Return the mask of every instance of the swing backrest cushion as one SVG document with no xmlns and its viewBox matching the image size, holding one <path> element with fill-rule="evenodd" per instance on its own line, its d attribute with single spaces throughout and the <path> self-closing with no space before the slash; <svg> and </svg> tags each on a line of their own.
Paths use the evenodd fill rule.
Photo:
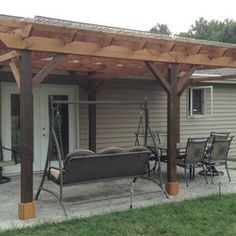
<svg viewBox="0 0 236 236">
<path fill-rule="evenodd" d="M 65 158 L 66 159 L 67 159 L 73 156 L 84 156 L 95 155 L 96 153 L 90 150 L 86 149 L 75 149 L 77 150 L 73 150 L 73 151 L 68 153 Z"/>
<path fill-rule="evenodd" d="M 90 155 L 78 155 L 78 151 L 76 155 L 71 155 L 66 158 L 64 163 L 63 184 L 71 184 L 102 179 L 115 178 L 133 176 L 138 176 L 146 174 L 148 162 L 150 158 L 150 151 L 145 147 L 142 148 L 134 149 L 134 151 L 130 150 L 123 150 L 122 153 L 120 148 L 115 149 L 120 152 L 114 152 L 114 148 L 110 148 L 111 153 L 108 153 L 107 150 L 103 153 L 94 154 Z M 56 183 L 59 184 L 59 178 L 58 176 Z"/>
</svg>

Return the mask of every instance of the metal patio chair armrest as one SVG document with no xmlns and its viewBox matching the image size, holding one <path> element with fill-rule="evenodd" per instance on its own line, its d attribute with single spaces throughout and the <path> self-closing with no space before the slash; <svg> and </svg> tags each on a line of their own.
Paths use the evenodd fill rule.
<svg viewBox="0 0 236 236">
<path fill-rule="evenodd" d="M 1 155 L 3 150 L 9 151 L 13 153 L 13 157 L 15 164 L 18 164 L 17 157 L 18 152 L 16 150 L 2 146 L 0 146 L 1 153 Z"/>
</svg>

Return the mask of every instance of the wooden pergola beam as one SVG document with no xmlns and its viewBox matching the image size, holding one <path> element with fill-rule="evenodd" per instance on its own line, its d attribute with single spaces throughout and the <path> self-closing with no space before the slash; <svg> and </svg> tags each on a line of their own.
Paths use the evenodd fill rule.
<svg viewBox="0 0 236 236">
<path fill-rule="evenodd" d="M 23 39 L 18 35 L 11 34 L 7 33 L 0 33 L 0 39 L 8 48 L 17 49 L 23 49 L 27 48 L 28 50 L 67 54 L 76 55 L 80 55 L 93 56 L 123 59 L 146 61 L 151 61 L 183 64 L 204 65 L 209 66 L 232 67 L 236 67 L 236 62 L 235 58 L 233 54 L 222 56 L 216 58 L 212 58 L 206 53 L 200 53 L 192 55 L 183 51 L 174 51 L 162 53 L 159 50 L 155 51 L 154 45 L 152 50 L 148 44 L 144 48 L 140 50 L 136 50 L 132 47 L 120 45 L 112 45 L 103 47 L 103 45 L 99 43 L 94 42 L 74 41 L 70 43 L 65 44 L 61 39 L 55 38 L 49 38 L 43 37 L 33 36 Z M 191 51 L 191 44 L 188 44 L 189 48 L 188 52 Z M 221 48 L 215 46 L 214 49 Z"/>
<path fill-rule="evenodd" d="M 154 76 L 156 79 L 160 81 L 163 87 L 167 93 L 170 93 L 171 89 L 170 90 L 170 86 L 167 80 L 154 64 L 153 62 L 145 61 L 146 66 L 147 66 L 150 71 Z"/>
<path fill-rule="evenodd" d="M 33 28 L 32 24 L 31 24 L 24 26 L 25 27 L 15 29 L 13 32 L 13 33 L 22 37 L 22 38 L 26 38 L 30 36 Z"/>
<path fill-rule="evenodd" d="M 196 67 L 192 66 L 184 75 L 183 77 L 179 79 L 177 86 L 177 91 L 178 95 L 181 95 L 185 89 L 191 82 L 191 77 L 194 72 L 196 69 Z"/>
<path fill-rule="evenodd" d="M 21 55 L 22 54 L 18 51 L 14 50 L 13 51 L 5 53 L 5 54 L 0 55 L 0 63 L 3 62 L 10 60 L 17 57 Z"/>
<path fill-rule="evenodd" d="M 9 63 L 9 65 L 11 69 L 13 74 L 18 88 L 20 89 L 20 72 L 17 64 L 18 64 L 15 59 L 12 59 Z"/>
<path fill-rule="evenodd" d="M 39 71 L 37 75 L 35 75 L 32 81 L 33 88 L 34 87 L 38 85 L 45 79 L 47 75 L 53 71 L 57 65 L 59 63 L 63 60 L 65 56 L 63 55 L 56 55 L 48 64 Z"/>
</svg>

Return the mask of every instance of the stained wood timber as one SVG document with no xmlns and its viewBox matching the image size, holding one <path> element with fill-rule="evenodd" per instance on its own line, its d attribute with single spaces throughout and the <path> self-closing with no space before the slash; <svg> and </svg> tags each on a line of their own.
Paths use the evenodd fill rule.
<svg viewBox="0 0 236 236">
<path fill-rule="evenodd" d="M 19 69 L 17 65 L 17 63 L 15 59 L 12 59 L 9 63 L 11 69 L 13 74 L 18 88 L 20 89 L 20 73 Z"/>
<path fill-rule="evenodd" d="M 215 76 L 207 77 L 197 78 L 191 79 L 191 84 L 203 82 L 212 81 L 230 80 L 231 78 L 231 80 L 236 79 L 236 74 L 230 74 L 232 75 L 219 76 Z"/>
<path fill-rule="evenodd" d="M 140 50 L 144 49 L 147 43 L 147 41 L 145 40 L 143 40 L 135 44 L 135 50 Z"/>
<path fill-rule="evenodd" d="M 163 87 L 167 93 L 168 98 L 167 113 L 168 111 L 167 118 L 168 116 L 167 127 L 167 134 L 168 132 L 167 141 L 167 154 L 168 158 L 167 167 L 167 177 L 166 190 L 169 194 L 174 195 L 178 194 L 179 189 L 179 185 L 177 179 L 176 155 L 176 148 L 177 142 L 180 138 L 180 96 L 177 92 L 178 83 L 177 76 L 177 64 L 170 64 L 168 68 L 167 78 L 160 72 L 152 62 L 144 62 L 150 70 L 152 72 L 156 79 L 160 79 L 161 83 L 162 83 Z M 179 81 L 180 85 L 182 84 L 182 81 Z M 189 73 L 185 75 L 187 76 L 190 72 L 187 72 Z M 191 69 L 189 71 L 193 72 Z"/>
<path fill-rule="evenodd" d="M 88 83 L 85 80 L 87 76 L 88 78 L 88 74 L 87 73 L 81 76 L 80 74 L 80 76 L 74 71 L 69 71 L 67 72 L 71 75 L 72 79 L 78 83 L 80 88 L 82 88 L 84 92 L 88 95 L 89 93 Z"/>
<path fill-rule="evenodd" d="M 88 105 L 89 115 L 88 113 L 89 119 L 89 149 L 95 152 L 96 152 L 96 104 L 90 104 Z M 92 79 L 88 79 L 88 100 L 91 101 L 96 101 L 96 80 Z"/>
<path fill-rule="evenodd" d="M 200 53 L 201 49 L 202 49 L 202 45 L 197 45 L 199 44 L 195 45 L 191 46 L 193 47 L 189 47 L 185 49 L 185 53 L 188 55 L 194 55 Z"/>
<path fill-rule="evenodd" d="M 159 79 L 163 87 L 167 93 L 170 93 L 171 90 L 170 85 L 166 79 L 162 74 L 156 67 L 153 63 L 154 62 L 145 61 L 146 66 L 147 66 L 156 79 Z"/>
<path fill-rule="evenodd" d="M 36 207 L 35 202 L 28 202 L 26 203 L 19 203 L 18 214 L 19 219 L 24 220 L 32 219 L 35 218 Z"/>
<path fill-rule="evenodd" d="M 219 46 L 215 46 L 205 45 L 205 49 L 196 54 L 190 54 L 192 46 L 196 46 L 194 43 L 184 42 L 177 48 L 178 41 L 170 40 L 170 42 L 175 42 L 174 50 L 165 53 L 161 53 L 155 52 L 155 48 L 154 45 L 159 45 L 157 39 L 153 45 L 153 49 L 150 49 L 149 38 L 146 46 L 140 50 L 136 50 L 132 47 L 120 45 L 112 45 L 104 47 L 99 43 L 95 42 L 81 41 L 74 41 L 70 43 L 64 44 L 61 38 L 50 38 L 33 36 L 23 39 L 18 35 L 4 33 L 0 33 L 0 39 L 8 48 L 17 49 L 27 49 L 35 51 L 39 51 L 59 53 L 78 55 L 93 56 L 115 58 L 119 58 L 131 60 L 152 61 L 161 62 L 190 64 L 211 66 L 232 67 L 236 67 L 235 52 L 236 48 L 228 48 L 228 52 L 230 50 L 235 53 L 228 54 L 224 56 L 213 58 L 209 57 L 208 53 L 213 49 L 223 48 Z M 183 43 L 187 44 L 188 53 L 182 51 Z M 110 34 L 103 33 L 104 39 L 109 36 L 110 39 Z M 130 38 L 127 36 L 121 36 L 124 38 Z M 130 37 L 131 41 L 134 37 Z"/>
<path fill-rule="evenodd" d="M 178 95 L 178 99 L 176 101 L 176 107 L 177 105 L 176 110 L 177 113 L 176 114 L 176 142 L 179 143 L 180 141 L 180 95 Z"/>
<path fill-rule="evenodd" d="M 32 83 L 32 76 L 31 55 L 31 51 L 24 50 L 22 52 L 19 64 L 20 66 L 20 78 L 21 76 L 20 85 L 20 119 L 21 135 L 20 144 L 21 166 L 21 202 L 19 205 L 19 218 L 35 218 L 35 209 L 33 201 L 33 106 Z M 25 212 L 31 212 L 29 214 Z"/>
<path fill-rule="evenodd" d="M 5 53 L 6 54 L 0 55 L 0 62 L 4 62 L 12 59 L 17 57 L 21 55 L 19 51 L 13 50 L 13 51 Z"/>
<path fill-rule="evenodd" d="M 166 192 L 170 195 L 177 195 L 179 192 L 179 184 L 176 180 L 175 182 L 166 182 L 165 187 Z"/>
<path fill-rule="evenodd" d="M 53 71 L 57 64 L 61 62 L 64 58 L 66 56 L 58 54 L 60 55 L 57 55 L 43 68 L 39 72 L 33 79 L 32 82 L 33 87 L 34 87 L 41 83 L 46 77 L 49 73 Z"/>
<path fill-rule="evenodd" d="M 28 24 L 30 25 L 27 25 L 21 28 L 18 28 L 13 31 L 13 33 L 22 37 L 22 38 L 26 38 L 30 36 L 32 31 L 32 24 Z"/>
<path fill-rule="evenodd" d="M 168 135 L 167 140 L 167 154 L 168 158 L 167 167 L 167 182 L 172 183 L 177 183 L 174 185 L 178 185 L 177 182 L 177 173 L 176 160 L 177 154 L 176 154 L 177 132 L 177 127 L 176 122 L 177 124 L 178 117 L 177 117 L 179 113 L 178 110 L 179 97 L 177 93 L 177 79 L 176 75 L 177 65 L 175 64 L 170 64 L 170 66 L 168 70 L 168 78 L 170 85 L 171 89 L 169 94 L 168 95 L 168 109 L 167 130 Z M 167 191 L 169 190 L 168 188 Z"/>
<path fill-rule="evenodd" d="M 213 57 L 215 57 L 215 58 L 224 56 L 227 52 L 228 49 L 226 48 L 219 48 L 221 49 L 217 49 L 213 50 L 212 55 L 213 53 Z"/>
<path fill-rule="evenodd" d="M 163 44 L 161 48 L 162 53 L 169 52 L 173 50 L 175 46 L 175 43 L 173 42 L 168 42 L 170 43 Z"/>
<path fill-rule="evenodd" d="M 96 94 L 98 94 L 101 90 L 105 81 L 106 80 L 102 80 L 100 79 L 96 86 Z"/>
<path fill-rule="evenodd" d="M 61 38 L 64 44 L 70 43 L 70 42 L 74 41 L 75 38 L 77 34 L 77 30 L 73 31 L 69 33 L 66 33 L 62 34 Z"/>
<path fill-rule="evenodd" d="M 194 72 L 196 68 L 197 67 L 192 66 L 187 72 L 185 72 L 184 76 L 178 80 L 177 87 L 177 91 L 178 95 L 181 95 L 185 89 L 191 82 L 191 77 Z"/>
</svg>

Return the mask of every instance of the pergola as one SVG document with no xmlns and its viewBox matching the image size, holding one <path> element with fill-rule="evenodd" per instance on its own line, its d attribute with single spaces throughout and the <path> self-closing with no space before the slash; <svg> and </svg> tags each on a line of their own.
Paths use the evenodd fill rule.
<svg viewBox="0 0 236 236">
<path fill-rule="evenodd" d="M 150 75 L 160 81 L 168 96 L 168 120 L 167 124 L 168 138 L 168 154 L 166 190 L 169 194 L 176 195 L 179 191 L 176 169 L 176 144 L 179 139 L 179 107 L 180 97 L 186 87 L 193 83 L 212 80 L 234 79 L 236 75 L 217 77 L 200 78 L 192 80 L 191 76 L 195 70 L 224 67 L 236 67 L 236 45 L 204 41 L 199 41 L 153 34 L 146 32 L 102 26 L 37 17 L 33 19 L 1 16 L 0 21 L 0 67 L 10 67 L 20 91 L 21 165 L 21 201 L 19 205 L 19 219 L 35 218 L 35 205 L 33 197 L 33 115 L 32 88 L 39 85 L 53 70 L 66 71 L 80 83 L 80 78 L 86 77 L 88 84 L 88 97 L 91 101 L 96 99 L 96 81 L 129 76 L 141 76 Z M 90 105 L 89 112 L 89 147 L 94 150 L 96 146 L 96 107 Z M 32 69 L 38 69 L 38 73 L 33 76 Z"/>
</svg>

